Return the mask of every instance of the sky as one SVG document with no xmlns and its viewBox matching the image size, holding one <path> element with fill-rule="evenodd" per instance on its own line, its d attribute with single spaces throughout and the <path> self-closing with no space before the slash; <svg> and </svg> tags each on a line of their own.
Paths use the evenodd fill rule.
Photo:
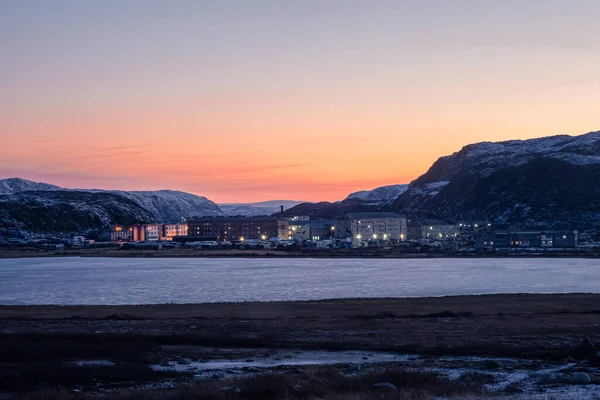
<svg viewBox="0 0 600 400">
<path fill-rule="evenodd" d="M 175 189 L 203 195 L 217 202 L 248 202 L 272 199 L 341 200 L 350 192 L 389 184 L 408 183 L 426 171 L 435 160 L 473 142 L 532 138 L 557 134 L 580 134 L 600 129 L 600 1 L 594 0 L 252 0 L 0 0 L 0 178 L 19 177 L 70 187 L 136 190 Z"/>
</svg>

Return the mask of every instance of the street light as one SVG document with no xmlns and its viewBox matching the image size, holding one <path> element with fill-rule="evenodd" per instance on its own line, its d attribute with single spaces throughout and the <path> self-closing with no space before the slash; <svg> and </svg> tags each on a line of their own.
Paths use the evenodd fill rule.
<svg viewBox="0 0 600 400">
<path fill-rule="evenodd" d="M 261 238 L 263 241 L 267 239 L 266 235 L 262 235 Z"/>
<path fill-rule="evenodd" d="M 356 238 L 360 240 L 361 238 L 362 240 L 362 235 L 358 234 L 357 236 L 356 234 Z"/>
<path fill-rule="evenodd" d="M 377 239 L 377 234 L 373 234 L 373 239 Z"/>
<path fill-rule="evenodd" d="M 246 239 L 244 237 L 240 237 L 240 241 L 242 242 Z"/>
</svg>

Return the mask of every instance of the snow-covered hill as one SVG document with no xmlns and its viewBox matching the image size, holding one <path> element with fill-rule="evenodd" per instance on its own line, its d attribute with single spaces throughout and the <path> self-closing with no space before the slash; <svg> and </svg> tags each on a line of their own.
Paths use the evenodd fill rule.
<svg viewBox="0 0 600 400">
<path fill-rule="evenodd" d="M 26 191 L 36 191 L 40 190 L 44 191 L 51 190 L 60 190 L 61 188 L 57 186 L 45 183 L 37 182 L 32 181 L 19 178 L 9 178 L 0 180 L 0 195 L 16 193 Z"/>
<path fill-rule="evenodd" d="M 600 132 L 593 132 L 584 135 L 576 136 L 561 135 L 528 140 L 517 140 L 493 143 L 485 142 L 466 146 L 458 152 L 440 159 L 423 175 L 411 183 L 407 191 L 392 204 L 391 209 L 399 212 L 434 216 L 455 220 L 485 220 L 506 223 L 521 223 L 527 225 L 543 223 L 555 226 L 590 226 L 600 221 Z"/>
<path fill-rule="evenodd" d="M 150 223 L 154 221 L 154 216 L 135 202 L 122 196 L 105 192 L 93 192 L 69 190 L 52 190 L 48 191 L 27 191 L 5 195 L 0 195 L 0 228 L 5 229 L 12 229 L 38 233 L 61 233 L 84 232 L 91 230 L 103 229 L 111 225 L 118 224 Z"/>
<path fill-rule="evenodd" d="M 95 193 L 108 193 L 123 197 L 134 202 L 152 215 L 155 222 L 165 223 L 170 222 L 179 222 L 182 218 L 186 218 L 196 216 L 217 216 L 224 215 L 220 208 L 216 204 L 205 197 L 183 192 L 167 190 L 151 191 L 122 191 L 95 189 L 65 189 L 57 186 L 44 183 L 39 183 L 17 178 L 0 180 L 0 186 L 1 194 L 15 194 L 30 191 L 71 191 Z"/>
<path fill-rule="evenodd" d="M 153 214 L 158 222 L 166 223 L 171 222 L 180 222 L 183 218 L 207 216 L 223 216 L 223 211 L 216 204 L 205 197 L 179 191 L 163 190 L 157 191 L 110 191 L 108 192 L 123 196 L 134 201 L 146 210 Z"/>
<path fill-rule="evenodd" d="M 357 199 L 369 202 L 376 203 L 385 204 L 393 202 L 399 195 L 405 192 L 408 188 L 408 184 L 398 184 L 394 185 L 391 185 L 379 187 L 372 190 L 365 190 L 352 193 L 345 200 L 353 199 Z"/>
</svg>

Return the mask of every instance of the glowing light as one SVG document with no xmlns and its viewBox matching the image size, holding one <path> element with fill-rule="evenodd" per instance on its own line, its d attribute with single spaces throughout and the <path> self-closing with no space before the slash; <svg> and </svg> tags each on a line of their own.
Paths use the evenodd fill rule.
<svg viewBox="0 0 600 400">
<path fill-rule="evenodd" d="M 362 235 L 359 234 L 357 235 L 356 236 L 357 239 L 362 239 Z"/>
<path fill-rule="evenodd" d="M 378 235 L 377 237 L 377 234 L 373 234 L 373 238 L 376 239 L 377 239 Z"/>
<path fill-rule="evenodd" d="M 246 239 L 244 237 L 240 237 L 240 241 L 242 242 Z"/>
<path fill-rule="evenodd" d="M 263 241 L 267 239 L 266 235 L 262 235 L 261 238 Z"/>
</svg>

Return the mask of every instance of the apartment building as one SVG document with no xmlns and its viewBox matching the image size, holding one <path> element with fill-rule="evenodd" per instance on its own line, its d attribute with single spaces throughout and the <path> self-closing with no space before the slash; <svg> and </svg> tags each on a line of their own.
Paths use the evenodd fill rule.
<svg viewBox="0 0 600 400">
<path fill-rule="evenodd" d="M 413 240 L 427 239 L 438 240 L 446 240 L 454 238 L 459 234 L 459 225 L 453 224 L 440 220 L 431 220 L 412 221 L 408 223 L 408 239 Z"/>
<path fill-rule="evenodd" d="M 407 219 L 395 213 L 387 212 L 372 212 L 370 213 L 350 213 L 345 215 L 344 218 L 335 221 L 334 228 L 336 238 L 345 238 L 349 237 L 364 240 L 382 240 L 386 241 L 390 240 L 397 241 L 405 240 L 407 236 Z"/>
<path fill-rule="evenodd" d="M 481 233 L 475 237 L 475 249 L 518 248 L 573 248 L 577 247 L 579 239 L 578 231 L 516 231 L 512 232 L 506 231 L 496 231 L 492 232 L 485 232 Z"/>
<path fill-rule="evenodd" d="M 266 240 L 275 237 L 281 239 L 289 239 L 293 232 L 289 228 L 289 222 L 275 217 L 239 217 L 208 217 L 192 219 L 188 221 L 188 236 L 217 236 L 219 241 L 243 241 L 247 239 L 255 239 Z"/>
</svg>

